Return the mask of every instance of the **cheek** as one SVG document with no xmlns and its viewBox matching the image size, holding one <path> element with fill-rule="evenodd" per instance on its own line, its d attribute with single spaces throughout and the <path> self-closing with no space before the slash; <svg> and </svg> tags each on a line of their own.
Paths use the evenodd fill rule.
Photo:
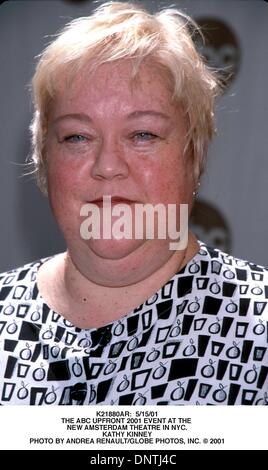
<svg viewBox="0 0 268 470">
<path fill-rule="evenodd" d="M 191 190 L 189 191 L 191 184 L 191 171 L 187 169 L 185 160 L 177 155 L 172 158 L 170 154 L 166 159 L 143 166 L 137 177 L 137 180 L 143 181 L 143 186 L 150 201 L 154 203 L 162 202 L 165 203 L 172 203 L 188 200 Z"/>
<path fill-rule="evenodd" d="M 58 155 L 50 154 L 47 167 L 48 183 L 48 193 L 49 201 L 52 211 L 57 222 L 66 235 L 69 233 L 73 236 L 74 230 L 78 237 L 79 235 L 77 227 L 79 227 L 81 222 L 80 212 L 82 196 L 81 195 L 81 190 L 85 185 L 85 181 L 81 182 L 81 176 L 83 173 L 80 166 L 78 167 L 77 162 L 69 162 Z"/>
<path fill-rule="evenodd" d="M 79 192 L 81 187 L 82 189 L 85 185 L 86 177 L 88 169 L 84 168 L 85 165 L 81 165 L 81 162 L 78 162 L 78 160 L 72 160 L 58 154 L 56 155 L 52 153 L 49 155 L 47 167 L 48 183 L 48 187 L 50 195 L 57 194 L 58 198 L 70 199 L 70 197 L 78 197 Z"/>
<path fill-rule="evenodd" d="M 80 209 L 82 204 L 78 202 L 80 197 L 77 193 L 77 188 L 74 184 L 74 181 L 71 174 L 67 171 L 62 171 L 62 169 L 58 172 L 56 171 L 48 177 L 48 197 L 51 210 L 56 221 L 66 240 L 80 239 L 80 233 L 79 231 L 81 223 Z"/>
</svg>

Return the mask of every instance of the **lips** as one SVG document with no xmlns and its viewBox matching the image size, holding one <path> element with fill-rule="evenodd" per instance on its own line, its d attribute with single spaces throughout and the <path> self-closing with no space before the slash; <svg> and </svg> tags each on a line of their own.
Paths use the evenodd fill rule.
<svg viewBox="0 0 268 470">
<path fill-rule="evenodd" d="M 110 201 L 111 205 L 120 204 L 132 204 L 137 201 L 126 198 L 119 196 L 111 196 L 111 199 L 107 201 L 109 203 Z M 103 197 L 93 200 L 89 203 L 95 204 L 99 206 L 102 206 L 103 204 Z"/>
</svg>

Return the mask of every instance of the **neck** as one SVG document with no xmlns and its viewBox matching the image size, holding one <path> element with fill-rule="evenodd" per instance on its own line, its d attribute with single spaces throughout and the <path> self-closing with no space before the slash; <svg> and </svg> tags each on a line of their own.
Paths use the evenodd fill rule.
<svg viewBox="0 0 268 470">
<path fill-rule="evenodd" d="M 37 280 L 39 291 L 45 301 L 50 308 L 59 313 L 76 326 L 82 328 L 100 327 L 119 319 L 135 308 L 143 303 L 154 294 L 195 256 L 199 249 L 199 245 L 195 237 L 191 235 L 186 250 L 173 253 L 167 261 L 149 275 L 144 276 L 139 280 L 115 286 L 103 285 L 94 281 L 94 277 L 90 280 L 73 261 L 69 251 L 52 258 L 42 265 L 38 272 Z M 120 270 L 118 274 L 114 268 L 113 275 L 122 275 Z"/>
<path fill-rule="evenodd" d="M 132 292 L 137 298 L 137 293 L 150 290 L 153 294 L 157 290 L 187 264 L 189 260 L 193 258 L 199 249 L 199 245 L 194 235 L 190 234 L 189 238 L 189 242 L 186 249 L 172 252 L 171 256 L 158 268 L 148 276 L 145 269 L 140 270 L 140 280 L 135 274 L 132 281 L 126 277 L 126 262 L 122 273 L 120 268 L 116 269 L 117 260 L 108 260 L 110 265 L 104 271 L 109 273 L 110 283 L 106 275 L 103 284 L 99 279 L 95 280 L 91 269 L 89 276 L 83 265 L 77 265 L 69 251 L 66 252 L 62 266 L 61 278 L 64 289 L 73 299 L 77 299 L 81 302 L 86 302 L 90 296 L 92 300 L 92 295 L 99 297 L 116 298 L 125 294 L 129 296 Z M 128 262 L 128 268 L 132 265 Z M 118 281 L 114 282 L 113 278 Z"/>
</svg>

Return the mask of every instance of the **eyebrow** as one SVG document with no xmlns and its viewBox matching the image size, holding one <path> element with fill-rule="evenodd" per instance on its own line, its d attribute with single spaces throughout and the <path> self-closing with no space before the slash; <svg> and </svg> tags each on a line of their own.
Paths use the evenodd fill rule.
<svg viewBox="0 0 268 470">
<path fill-rule="evenodd" d="M 151 116 L 160 117 L 166 120 L 169 120 L 170 118 L 169 116 L 159 111 L 151 110 L 146 110 L 142 111 L 136 110 L 138 111 L 134 111 L 127 115 L 127 119 L 131 119 L 148 115 Z"/>
<path fill-rule="evenodd" d="M 150 116 L 159 117 L 166 120 L 169 120 L 170 118 L 169 116 L 159 111 L 151 110 L 137 110 L 132 112 L 125 117 L 128 119 L 133 119 L 145 116 Z M 92 122 L 92 118 L 88 115 L 83 113 L 69 113 L 71 114 L 67 114 L 59 116 L 53 121 L 54 124 L 63 120 L 68 119 L 73 119 L 82 121 L 87 122 Z"/>
<path fill-rule="evenodd" d="M 66 119 L 74 119 L 87 122 L 92 122 L 92 119 L 87 114 L 81 113 L 71 113 L 69 114 L 61 115 L 54 119 L 53 123 L 55 124 L 56 123 Z"/>
</svg>

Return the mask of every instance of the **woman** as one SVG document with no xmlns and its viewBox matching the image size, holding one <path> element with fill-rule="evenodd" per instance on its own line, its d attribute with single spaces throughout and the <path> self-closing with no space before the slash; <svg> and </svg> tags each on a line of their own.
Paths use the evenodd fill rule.
<svg viewBox="0 0 268 470">
<path fill-rule="evenodd" d="M 176 230 L 182 227 L 185 217 L 179 208 L 186 203 L 190 211 L 196 194 L 208 144 L 214 132 L 213 107 L 218 88 L 216 80 L 196 51 L 186 24 L 190 20 L 177 11 L 168 9 L 153 16 L 136 5 L 117 2 L 101 5 L 92 16 L 74 20 L 42 54 L 33 79 L 35 114 L 32 126 L 34 162 L 39 186 L 48 196 L 52 210 L 66 241 L 67 251 L 0 275 L 1 353 L 1 404 L 66 405 L 112 404 L 121 405 L 166 404 L 249 405 L 266 404 L 268 367 L 266 322 L 267 272 L 264 268 L 234 258 L 198 242 L 192 233 L 178 250 L 171 249 L 171 233 L 162 238 L 156 229 L 157 223 L 161 228 L 178 216 Z M 163 222 L 161 211 L 153 214 L 153 236 L 147 236 L 144 223 L 151 209 L 159 205 L 166 210 L 175 205 L 176 213 Z M 127 235 L 121 237 L 118 224 L 122 210 L 126 215 Z M 137 205 L 149 210 L 137 217 Z M 106 224 L 110 225 L 110 236 L 105 236 Z M 91 209 L 95 216 L 85 220 Z M 113 209 L 107 222 L 108 207 Z M 95 236 L 90 237 L 90 222 Z M 142 228 L 137 237 L 136 226 Z"/>
</svg>

